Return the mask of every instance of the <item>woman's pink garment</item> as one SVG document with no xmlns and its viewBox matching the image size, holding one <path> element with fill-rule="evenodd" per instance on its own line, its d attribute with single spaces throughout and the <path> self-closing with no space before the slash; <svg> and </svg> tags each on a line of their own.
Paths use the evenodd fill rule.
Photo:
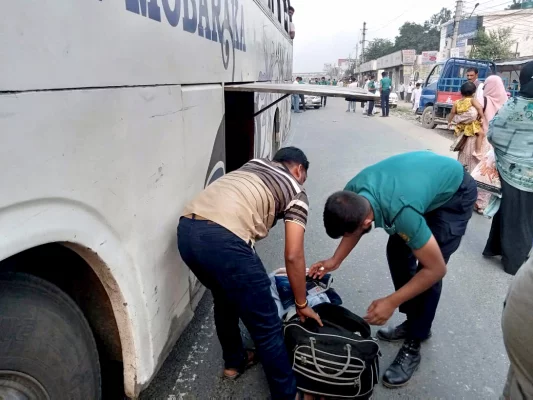
<svg viewBox="0 0 533 400">
<path fill-rule="evenodd" d="M 507 102 L 508 98 L 502 79 L 496 75 L 491 75 L 485 80 L 483 93 L 486 100 L 486 104 L 484 112 L 483 128 L 486 135 L 488 132 L 489 124 L 503 105 Z M 478 190 L 478 199 L 475 207 L 481 211 L 486 208 L 489 202 L 491 194 L 483 190 Z M 492 146 L 490 145 L 485 136 L 483 147 L 483 153 L 480 155 L 479 160 L 485 158 L 489 150 L 492 150 Z"/>
<path fill-rule="evenodd" d="M 491 75 L 485 80 L 483 93 L 486 100 L 486 105 L 484 113 L 485 117 L 483 123 L 484 132 L 487 133 L 488 131 L 489 124 L 499 110 L 508 100 L 506 91 L 502 79 L 496 75 Z"/>
</svg>

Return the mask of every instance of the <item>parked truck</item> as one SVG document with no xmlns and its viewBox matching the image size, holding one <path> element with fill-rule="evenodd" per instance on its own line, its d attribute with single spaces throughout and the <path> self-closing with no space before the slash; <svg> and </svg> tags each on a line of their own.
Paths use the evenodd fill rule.
<svg viewBox="0 0 533 400">
<path fill-rule="evenodd" d="M 496 72 L 496 65 L 492 61 L 460 58 L 451 58 L 441 63 L 437 63 L 427 78 L 422 91 L 419 107 L 416 111 L 417 114 L 422 116 L 422 126 L 428 129 L 433 129 L 439 124 L 443 124 L 447 123 L 447 118 L 455 101 L 461 98 L 460 89 L 463 83 L 467 81 L 466 74 L 468 69 L 474 67 L 478 69 L 479 73 L 479 80 L 483 81 L 490 75 Z"/>
</svg>

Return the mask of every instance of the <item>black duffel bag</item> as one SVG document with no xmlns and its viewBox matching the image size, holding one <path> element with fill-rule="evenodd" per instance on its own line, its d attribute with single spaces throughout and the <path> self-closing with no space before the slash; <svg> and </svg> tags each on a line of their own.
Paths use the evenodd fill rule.
<svg viewBox="0 0 533 400">
<path fill-rule="evenodd" d="M 380 352 L 378 343 L 371 338 L 370 326 L 364 320 L 345 308 L 327 303 L 317 305 L 313 308 L 320 316 L 324 326 L 320 327 L 316 321 L 308 319 L 304 324 L 296 317 L 287 322 L 284 328 L 285 341 L 292 363 L 292 367 L 296 377 L 297 387 L 305 393 L 334 398 L 357 399 L 371 399 L 374 387 L 379 382 L 379 360 Z"/>
</svg>

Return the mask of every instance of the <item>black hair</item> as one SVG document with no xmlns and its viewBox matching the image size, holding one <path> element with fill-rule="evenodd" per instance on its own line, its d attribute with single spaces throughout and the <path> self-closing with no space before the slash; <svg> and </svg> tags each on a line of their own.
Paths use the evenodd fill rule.
<svg viewBox="0 0 533 400">
<path fill-rule="evenodd" d="M 375 79 L 375 75 L 371 75 L 370 78 L 371 79 Z"/>
<path fill-rule="evenodd" d="M 294 7 L 290 6 L 289 6 L 288 10 L 289 9 L 290 12 L 292 9 L 293 13 L 295 11 Z"/>
<path fill-rule="evenodd" d="M 420 87 L 422 85 L 420 83 L 416 83 L 416 87 Z"/>
<path fill-rule="evenodd" d="M 309 162 L 306 156 L 303 151 L 295 147 L 290 147 L 284 147 L 277 151 L 273 159 L 273 161 L 281 163 L 296 164 L 302 165 L 307 172 L 309 166 Z"/>
<path fill-rule="evenodd" d="M 321 77 L 321 79 L 325 79 L 325 77 Z"/>
<path fill-rule="evenodd" d="M 369 203 L 365 198 L 355 193 L 348 191 L 340 191 L 331 195 L 326 202 L 323 217 L 325 229 L 328 236 L 334 239 L 338 239 L 346 234 L 355 232 L 363 223 L 369 212 Z"/>
<path fill-rule="evenodd" d="M 471 67 L 467 69 L 467 72 L 474 72 L 476 75 L 479 74 L 479 71 L 477 67 Z"/>
<path fill-rule="evenodd" d="M 388 76 L 388 72 L 383 72 L 382 75 L 383 77 Z"/>
<path fill-rule="evenodd" d="M 472 96 L 476 93 L 476 89 L 477 89 L 475 84 L 471 82 L 467 81 L 462 85 L 460 90 L 462 95 L 465 96 Z"/>
</svg>

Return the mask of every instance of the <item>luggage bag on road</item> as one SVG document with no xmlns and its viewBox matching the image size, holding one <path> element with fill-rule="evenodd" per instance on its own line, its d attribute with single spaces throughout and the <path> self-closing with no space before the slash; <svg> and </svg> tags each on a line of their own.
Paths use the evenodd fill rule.
<svg viewBox="0 0 533 400">
<path fill-rule="evenodd" d="M 292 363 L 297 382 L 297 387 L 304 392 L 328 398 L 355 399 L 370 399 L 372 395 L 374 386 L 379 382 L 379 345 L 372 339 L 369 325 L 361 318 L 343 307 L 325 303 L 312 307 L 320 316 L 324 326 L 320 327 L 314 320 L 308 320 L 302 324 L 297 316 L 288 321 L 284 328 L 285 341 Z"/>
</svg>

